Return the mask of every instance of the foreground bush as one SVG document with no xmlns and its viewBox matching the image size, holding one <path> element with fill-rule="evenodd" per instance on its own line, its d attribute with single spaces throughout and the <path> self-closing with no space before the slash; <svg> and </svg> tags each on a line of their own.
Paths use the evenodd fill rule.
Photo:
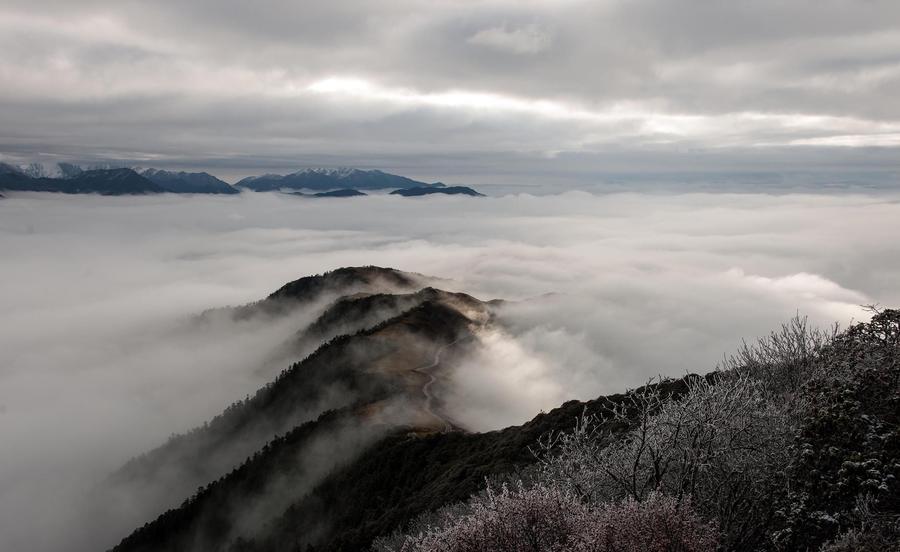
<svg viewBox="0 0 900 552">
<path fill-rule="evenodd" d="M 717 539 L 714 527 L 701 521 L 690 507 L 689 502 L 652 493 L 643 503 L 631 499 L 597 508 L 588 507 L 575 495 L 554 487 L 540 486 L 526 489 L 521 487 L 511 492 L 506 486 L 498 493 L 489 492 L 471 500 L 469 511 L 462 515 L 446 518 L 443 526 L 430 528 L 418 535 L 407 537 L 397 548 L 383 547 L 382 550 L 397 550 L 401 552 L 596 552 L 711 552 L 716 549 Z"/>
<path fill-rule="evenodd" d="M 821 548 L 821 552 L 896 552 L 900 547 L 900 516 L 896 511 L 885 513 L 874 509 L 876 500 L 871 496 L 867 496 L 858 500 L 854 513 L 857 522 L 854 527 Z"/>
<path fill-rule="evenodd" d="M 585 552 L 696 552 L 717 550 L 717 532 L 713 524 L 704 523 L 693 510 L 688 501 L 653 493 L 643 503 L 629 498 L 618 504 L 604 506 L 590 518 L 591 522 L 586 524 L 586 540 L 577 550 Z"/>
<path fill-rule="evenodd" d="M 804 402 L 798 413 L 801 422 L 788 451 L 792 457 L 786 469 L 791 484 L 781 496 L 774 539 L 780 550 L 813 549 L 830 540 L 839 539 L 831 546 L 847 546 L 833 550 L 852 549 L 855 542 L 872 541 L 872 527 L 889 525 L 868 525 L 859 520 L 861 500 L 865 505 L 865 518 L 896 519 L 900 512 L 900 310 L 886 310 L 877 313 L 869 323 L 855 325 L 837 337 L 820 353 L 818 373 L 803 386 Z M 900 545 L 894 540 L 892 550 L 900 550 Z"/>
<path fill-rule="evenodd" d="M 603 504 L 628 498 L 641 502 L 657 491 L 678 498 L 690 496 L 704 518 L 718 520 L 728 550 L 756 550 L 767 537 L 767 521 L 773 514 L 772 494 L 786 483 L 779 475 L 790 460 L 787 450 L 793 435 L 792 421 L 786 408 L 767 399 L 768 394 L 760 381 L 748 376 L 730 377 L 715 376 L 689 380 L 687 393 L 675 400 L 661 396 L 657 387 L 649 386 L 633 394 L 625 407 L 615 407 L 603 422 L 593 416 L 581 420 L 573 432 L 551 437 L 543 443 L 541 480 L 570 490 L 590 503 Z M 632 423 L 634 428 L 623 436 L 608 433 L 605 429 L 611 423 Z"/>
</svg>

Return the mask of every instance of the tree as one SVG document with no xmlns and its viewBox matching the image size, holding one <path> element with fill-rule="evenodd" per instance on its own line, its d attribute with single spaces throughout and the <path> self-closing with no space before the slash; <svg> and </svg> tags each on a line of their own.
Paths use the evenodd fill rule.
<svg viewBox="0 0 900 552">
<path fill-rule="evenodd" d="M 804 401 L 798 410 L 799 425 L 789 450 L 791 460 L 786 470 L 791 484 L 781 496 L 774 539 L 781 550 L 793 550 L 802 546 L 812 549 L 845 533 L 832 546 L 850 543 L 879 534 L 874 528 L 900 525 L 900 310 L 877 311 L 870 322 L 853 326 L 835 338 L 831 344 L 823 349 L 818 360 L 820 367 L 803 388 Z M 865 521 L 873 516 L 884 518 L 883 523 L 875 524 Z M 860 516 L 860 504 L 865 504 L 866 515 Z"/>
</svg>

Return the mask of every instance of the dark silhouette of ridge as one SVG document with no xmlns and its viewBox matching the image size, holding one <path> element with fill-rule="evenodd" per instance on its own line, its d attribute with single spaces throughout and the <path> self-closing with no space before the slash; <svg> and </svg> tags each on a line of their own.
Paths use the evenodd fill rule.
<svg viewBox="0 0 900 552">
<path fill-rule="evenodd" d="M 236 194 L 241 193 L 236 188 L 206 172 L 198 172 L 190 173 L 182 171 L 175 172 L 149 168 L 144 170 L 140 174 L 158 185 L 166 191 L 172 193 L 226 194 Z"/>
<path fill-rule="evenodd" d="M 286 175 L 269 174 L 265 175 L 248 177 L 238 182 L 236 186 L 256 191 L 272 191 L 282 189 L 305 190 L 324 190 L 343 189 L 366 190 L 424 187 L 430 186 L 429 184 L 378 170 L 364 170 L 352 168 L 316 168 L 305 169 Z"/>
<path fill-rule="evenodd" d="M 323 198 L 334 197 L 354 197 L 365 196 L 368 195 L 358 190 L 352 189 L 340 189 L 313 194 L 313 197 Z"/>
<path fill-rule="evenodd" d="M 428 378 L 415 370 L 434 357 L 435 351 L 470 333 L 475 325 L 467 314 L 479 313 L 478 320 L 486 318 L 490 306 L 466 294 L 445 292 L 431 287 L 415 288 L 426 276 L 373 266 L 345 268 L 289 282 L 258 303 L 238 308 L 273 312 L 270 303 L 285 309 L 305 305 L 326 293 L 352 292 L 333 301 L 311 325 L 298 332 L 296 347 L 306 350 L 319 344 L 312 353 L 281 372 L 274 380 L 243 400 L 236 401 L 212 420 L 125 464 L 107 482 L 113 496 L 127 496 L 153 515 L 170 506 L 172 496 L 186 496 L 199 486 L 221 477 L 294 428 L 312 422 L 328 410 L 343 411 L 345 419 L 369 431 L 390 431 L 393 426 L 412 425 L 435 431 L 446 427 L 446 422 L 434 418 L 421 394 Z M 416 292 L 396 294 L 387 292 L 369 293 L 356 291 L 362 288 L 388 290 L 416 288 Z"/>
<path fill-rule="evenodd" d="M 10 166 L 6 165 L 0 174 L 0 189 L 20 191 L 37 191 L 76 194 L 94 193 L 102 195 L 139 195 L 165 192 L 165 189 L 151 181 L 129 168 L 101 169 L 83 171 L 69 178 L 33 178 L 19 171 L 10 170 Z"/>
<path fill-rule="evenodd" d="M 419 187 L 403 189 L 399 189 L 391 192 L 391 195 L 400 195 L 406 197 L 414 197 L 437 194 L 452 195 L 464 195 L 476 197 L 484 197 L 484 195 L 469 187 L 461 186 L 443 186 L 441 187 Z"/>
</svg>

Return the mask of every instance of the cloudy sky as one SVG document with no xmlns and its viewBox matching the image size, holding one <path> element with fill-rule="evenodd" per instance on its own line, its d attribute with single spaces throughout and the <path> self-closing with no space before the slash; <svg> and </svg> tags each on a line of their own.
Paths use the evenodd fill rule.
<svg viewBox="0 0 900 552">
<path fill-rule="evenodd" d="M 242 175 L 314 165 L 378 167 L 418 177 L 464 183 L 581 186 L 603 180 L 692 180 L 767 173 L 826 183 L 837 181 L 896 183 L 900 163 L 900 4 L 893 0 L 683 1 L 554 0 L 327 2 L 212 0 L 142 2 L 125 0 L 3 0 L 0 9 L 0 154 L 6 161 L 123 161 L 165 167 L 204 168 L 231 180 Z"/>
</svg>

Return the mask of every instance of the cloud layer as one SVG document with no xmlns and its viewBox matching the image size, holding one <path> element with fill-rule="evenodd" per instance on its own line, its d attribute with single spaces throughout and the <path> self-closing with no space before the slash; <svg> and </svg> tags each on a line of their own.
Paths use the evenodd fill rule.
<svg viewBox="0 0 900 552">
<path fill-rule="evenodd" d="M 0 201 L 0 250 L 5 274 L 0 299 L 0 437 L 8 454 L 0 455 L 0 549 L 55 550 L 62 534 L 74 538 L 67 514 L 79 512 L 70 501 L 125 460 L 205 420 L 272 377 L 278 366 L 262 369 L 272 348 L 303 322 L 299 319 L 276 325 L 213 326 L 201 331 L 186 325 L 187 317 L 204 309 L 259 299 L 291 279 L 345 265 L 378 264 L 455 279 L 452 285 L 483 298 L 521 299 L 553 293 L 536 301 L 513 303 L 502 312 L 506 330 L 484 336 L 480 350 L 467 360 L 453 386 L 444 388 L 455 418 L 479 430 L 521 422 L 570 398 L 587 398 L 637 385 L 652 376 L 707 371 L 744 339 L 761 335 L 798 311 L 820 325 L 863 317 L 859 304 L 899 305 L 900 251 L 896 242 L 900 205 L 896 197 L 880 195 L 640 194 L 593 195 L 572 192 L 547 198 L 524 195 L 477 199 L 451 197 L 411 199 L 386 196 L 314 201 L 274 194 L 242 194 L 236 197 L 155 197 L 119 198 L 18 194 Z M 40 531 L 26 522 L 44 516 Z"/>
<path fill-rule="evenodd" d="M 210 169 L 226 178 L 301 165 L 349 164 L 403 170 L 415 176 L 494 184 L 511 171 L 521 180 L 539 171 L 566 175 L 580 185 L 591 179 L 572 173 L 571 160 L 553 162 L 558 156 L 580 155 L 580 170 L 593 177 L 610 172 L 610 160 L 630 172 L 655 171 L 653 165 L 672 153 L 703 152 L 689 170 L 741 169 L 755 158 L 764 161 L 752 170 L 777 171 L 786 158 L 792 171 L 815 172 L 823 168 L 807 159 L 811 155 L 856 171 L 861 163 L 895 185 L 900 132 L 900 8 L 894 1 L 690 2 L 638 1 L 471 2 L 394 0 L 364 5 L 347 0 L 322 3 L 275 1 L 260 9 L 237 1 L 153 2 L 10 0 L 0 8 L 0 153 L 10 160 L 124 160 L 147 164 Z"/>
</svg>

